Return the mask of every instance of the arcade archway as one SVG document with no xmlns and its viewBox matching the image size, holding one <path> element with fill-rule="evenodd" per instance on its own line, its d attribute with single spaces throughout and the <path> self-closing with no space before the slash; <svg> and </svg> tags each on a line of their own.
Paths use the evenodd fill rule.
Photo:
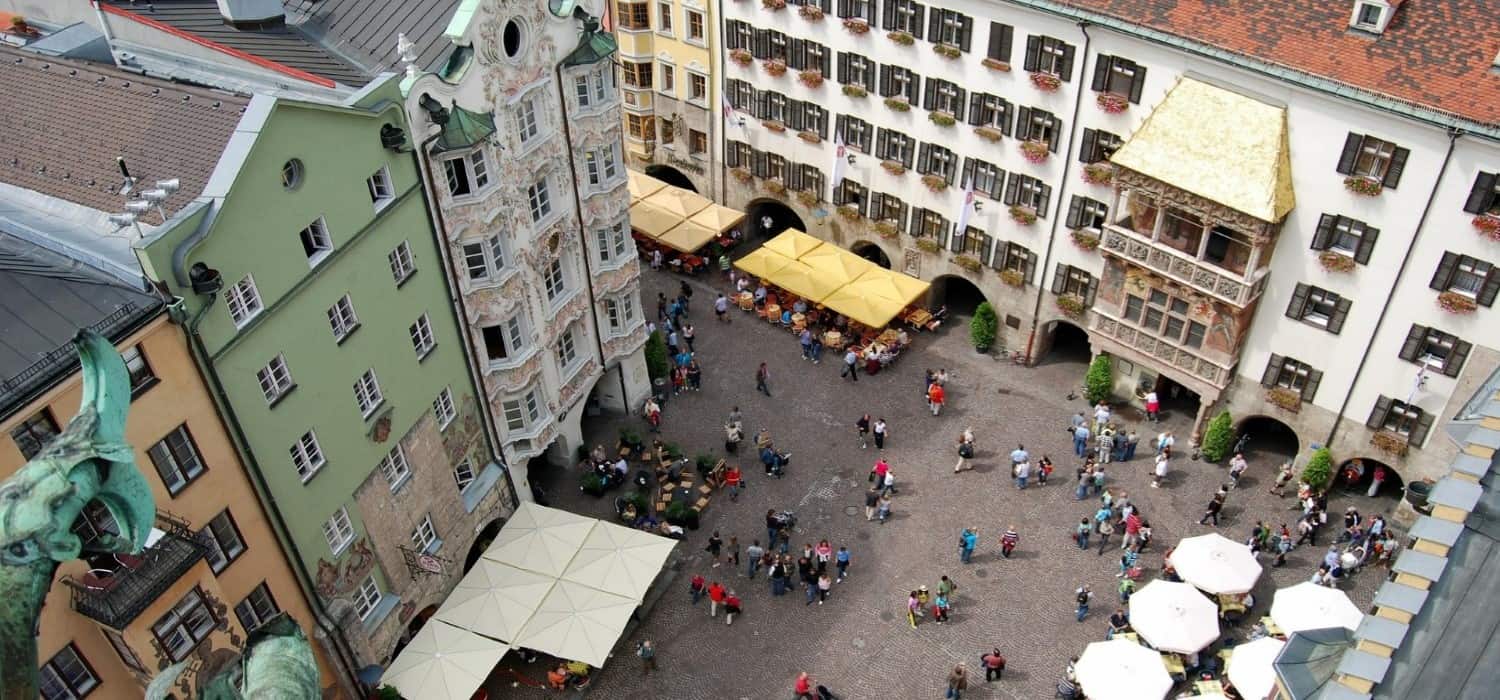
<svg viewBox="0 0 1500 700">
<path fill-rule="evenodd" d="M 505 518 L 497 518 L 482 528 L 477 534 L 464 560 L 463 570 L 465 574 L 476 564 L 478 560 L 494 541 L 504 524 Z"/>
<path fill-rule="evenodd" d="M 1237 426 L 1236 441 L 1243 436 L 1248 436 L 1245 446 L 1246 457 L 1251 460 L 1257 455 L 1268 456 L 1280 462 L 1295 457 L 1300 450 L 1301 444 L 1295 430 L 1285 423 L 1273 417 L 1264 415 L 1254 415 L 1241 420 Z"/>
<path fill-rule="evenodd" d="M 742 255 L 754 250 L 766 241 L 788 229 L 794 229 L 806 232 L 807 228 L 800 216 L 786 204 L 775 199 L 764 198 L 754 200 L 745 207 L 746 219 L 743 225 L 745 243 L 736 248 Z"/>
<path fill-rule="evenodd" d="M 1366 457 L 1357 457 L 1346 460 L 1339 465 L 1335 477 L 1336 488 L 1370 497 L 1398 499 L 1402 497 L 1405 487 L 1405 482 L 1397 471 L 1388 464 L 1379 460 Z M 1382 477 L 1377 487 L 1375 482 L 1377 473 Z"/>
<path fill-rule="evenodd" d="M 1048 322 L 1044 329 L 1047 345 L 1044 353 L 1040 354 L 1037 364 L 1061 364 L 1065 363 L 1086 364 L 1090 362 L 1092 357 L 1088 333 L 1082 328 L 1070 322 L 1062 320 Z"/>
<path fill-rule="evenodd" d="M 892 265 L 889 257 L 880 246 L 872 242 L 866 241 L 857 241 L 850 247 L 850 251 L 856 255 L 877 265 L 885 269 L 891 269 Z"/>
<path fill-rule="evenodd" d="M 644 173 L 670 185 L 682 188 L 697 193 L 697 188 L 687 176 L 679 170 L 673 167 L 665 165 L 649 165 L 644 169 Z"/>
<path fill-rule="evenodd" d="M 931 281 L 930 306 L 936 306 L 940 304 L 946 306 L 950 315 L 971 317 L 978 304 L 987 300 L 984 294 L 971 280 L 955 275 L 939 275 Z M 1005 323 L 1002 317 L 1001 324 Z"/>
</svg>

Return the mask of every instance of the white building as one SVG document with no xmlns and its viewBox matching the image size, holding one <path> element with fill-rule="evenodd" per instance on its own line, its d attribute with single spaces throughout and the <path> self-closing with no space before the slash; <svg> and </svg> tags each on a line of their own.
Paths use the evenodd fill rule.
<svg viewBox="0 0 1500 700">
<path fill-rule="evenodd" d="M 1440 474 L 1453 449 L 1430 435 L 1499 363 L 1500 334 L 1485 322 L 1500 286 L 1500 243 L 1481 233 L 1500 212 L 1500 77 L 1494 33 L 1453 33 L 1454 25 L 1494 26 L 1477 3 L 1271 2 L 1189 7 L 1177 3 L 1110 0 L 949 0 L 934 6 L 903 0 L 836 0 L 822 22 L 760 2 L 724 2 L 725 93 L 746 125 L 726 120 L 727 205 L 803 223 L 809 232 L 933 281 L 938 295 L 969 281 L 998 309 L 1006 348 L 1041 358 L 1064 328 L 1085 329 L 1091 349 L 1114 357 L 1119 395 L 1139 397 L 1149 387 L 1183 398 L 1174 408 L 1206 417 L 1226 407 L 1237 420 L 1265 417 L 1246 429 L 1257 435 L 1289 428 L 1302 452 L 1315 443 L 1332 447 L 1336 462 L 1357 458 L 1387 464 L 1405 480 Z M 852 151 L 840 188 L 832 188 L 835 133 Z M 980 205 L 963 233 L 952 231 L 970 182 Z M 1447 298 L 1474 310 L 1453 313 L 1438 304 Z M 1107 162 L 1123 146 L 1123 162 Z"/>
<path fill-rule="evenodd" d="M 461 4 L 446 33 L 461 49 L 442 74 L 420 74 L 409 68 L 407 103 L 445 248 L 447 267 L 461 293 L 459 302 L 504 452 L 523 498 L 531 492 L 523 464 L 543 452 L 554 463 L 570 462 L 581 441 L 580 421 L 587 408 L 634 410 L 650 391 L 643 355 L 645 319 L 639 297 L 637 257 L 628 226 L 628 196 L 622 150 L 620 101 L 611 60 L 615 39 L 598 29 L 599 0 L 576 3 L 533 0 L 469 0 Z"/>
</svg>

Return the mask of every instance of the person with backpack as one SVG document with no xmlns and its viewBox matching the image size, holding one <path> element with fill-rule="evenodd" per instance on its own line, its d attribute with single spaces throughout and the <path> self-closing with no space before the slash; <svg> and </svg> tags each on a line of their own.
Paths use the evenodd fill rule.
<svg viewBox="0 0 1500 700">
<path fill-rule="evenodd" d="M 1087 615 L 1092 594 L 1088 585 L 1084 584 L 1079 587 L 1075 592 L 1076 612 L 1075 610 L 1077 622 L 1081 623 Z"/>
<path fill-rule="evenodd" d="M 966 428 L 960 435 L 957 443 L 958 461 L 954 469 L 954 474 L 964 470 L 972 470 L 973 468 L 969 461 L 974 455 L 974 444 L 975 440 L 972 428 Z"/>
</svg>

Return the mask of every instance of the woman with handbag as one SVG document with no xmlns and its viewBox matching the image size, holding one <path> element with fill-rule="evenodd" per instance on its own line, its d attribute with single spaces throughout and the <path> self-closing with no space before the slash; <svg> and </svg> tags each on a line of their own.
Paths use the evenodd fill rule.
<svg viewBox="0 0 1500 700">
<path fill-rule="evenodd" d="M 964 470 L 972 470 L 973 468 L 969 461 L 974 456 L 974 443 L 975 439 L 971 428 L 966 428 L 961 434 L 958 439 L 957 447 L 959 459 L 954 469 L 954 474 Z"/>
</svg>

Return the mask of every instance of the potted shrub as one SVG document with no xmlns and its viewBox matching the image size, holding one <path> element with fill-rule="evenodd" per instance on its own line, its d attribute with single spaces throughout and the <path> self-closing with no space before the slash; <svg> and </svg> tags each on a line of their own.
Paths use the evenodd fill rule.
<svg viewBox="0 0 1500 700">
<path fill-rule="evenodd" d="M 991 58 L 986 58 L 981 61 L 981 65 L 991 70 L 999 72 L 1011 72 L 1011 67 L 1009 63 Z"/>
<path fill-rule="evenodd" d="M 1228 411 L 1222 411 L 1210 421 L 1205 431 L 1201 453 L 1206 462 L 1217 463 L 1228 457 L 1234 439 L 1232 421 Z"/>
<path fill-rule="evenodd" d="M 406 700 L 394 686 L 386 684 L 381 686 L 375 690 L 372 696 L 375 700 Z"/>
<path fill-rule="evenodd" d="M 1001 280 L 1006 284 L 1013 287 L 1018 288 L 1024 287 L 1025 283 L 1025 277 L 1021 271 L 1013 269 L 1005 269 L 1000 272 Z"/>
<path fill-rule="evenodd" d="M 783 10 L 786 6 L 786 0 L 761 0 L 762 7 L 772 12 Z"/>
<path fill-rule="evenodd" d="M 1320 492 L 1326 489 L 1330 484 L 1333 476 L 1331 454 L 1330 450 L 1325 447 L 1313 451 L 1302 471 L 1300 477 L 1300 481 L 1309 485 L 1314 492 Z"/>
<path fill-rule="evenodd" d="M 1465 295 L 1451 291 L 1446 291 L 1438 294 L 1438 304 L 1446 311 L 1453 314 L 1466 314 L 1474 312 L 1477 308 L 1475 300 Z"/>
<path fill-rule="evenodd" d="M 1050 73 L 1040 72 L 1032 72 L 1029 77 L 1031 84 L 1038 89 L 1044 92 L 1055 92 L 1060 88 L 1061 82 L 1059 77 Z"/>
<path fill-rule="evenodd" d="M 692 530 L 697 530 L 700 523 L 700 514 L 697 509 L 686 503 L 678 501 L 674 501 L 666 507 L 665 516 L 668 523 Z"/>
<path fill-rule="evenodd" d="M 711 472 L 717 461 L 711 454 L 701 453 L 695 456 L 695 467 L 697 472 L 706 479 L 708 474 Z"/>
<path fill-rule="evenodd" d="M 820 70 L 805 70 L 799 72 L 798 76 L 799 82 L 810 88 L 818 88 L 824 83 L 825 79 Z"/>
<path fill-rule="evenodd" d="M 946 179 L 941 176 L 933 174 L 927 174 L 922 176 L 921 181 L 931 192 L 938 193 L 947 189 L 949 185 Z"/>
<path fill-rule="evenodd" d="M 1089 232 L 1081 229 L 1076 229 L 1070 232 L 1070 237 L 1074 245 L 1083 251 L 1088 252 L 1096 250 L 1100 243 L 1100 239 L 1098 235 Z"/>
<path fill-rule="evenodd" d="M 778 59 L 770 59 L 762 62 L 762 69 L 769 75 L 776 77 L 784 75 L 787 70 L 787 66 L 784 60 Z"/>
<path fill-rule="evenodd" d="M 842 86 L 841 90 L 844 95 L 855 98 L 862 98 L 867 97 L 868 93 L 863 87 L 851 84 Z"/>
<path fill-rule="evenodd" d="M 1085 381 L 1085 396 L 1089 404 L 1097 404 L 1109 398 L 1113 389 L 1112 364 L 1110 356 L 1101 353 L 1092 360 L 1086 374 Z"/>
<path fill-rule="evenodd" d="M 1003 137 L 1003 132 L 996 128 L 984 126 L 974 128 L 975 134 L 987 141 L 993 143 L 1000 141 Z"/>
<path fill-rule="evenodd" d="M 1096 95 L 1096 104 L 1103 111 L 1109 114 L 1118 114 L 1127 110 L 1129 106 L 1129 102 L 1126 97 L 1113 93 L 1103 92 Z"/>
<path fill-rule="evenodd" d="M 1349 272 L 1354 270 L 1357 264 L 1354 259 L 1346 255 L 1330 250 L 1321 252 L 1318 257 L 1320 263 L 1323 268 L 1330 272 Z"/>
<path fill-rule="evenodd" d="M 648 337 L 644 350 L 644 358 L 647 364 L 648 374 L 659 397 L 663 395 L 665 391 L 666 379 L 670 371 L 666 343 L 660 331 L 655 331 Z"/>
<path fill-rule="evenodd" d="M 742 66 L 748 66 L 753 62 L 754 58 L 753 54 L 748 50 L 741 48 L 730 50 L 729 55 L 730 59 L 735 63 Z"/>
<path fill-rule="evenodd" d="M 1472 221 L 1473 226 L 1480 235 L 1492 241 L 1500 241 L 1500 217 L 1488 215 L 1481 215 L 1475 217 Z"/>
<path fill-rule="evenodd" d="M 1407 453 L 1408 445 L 1408 437 L 1389 431 L 1381 431 L 1373 434 L 1371 442 L 1376 449 L 1395 456 L 1403 456 Z"/>
<path fill-rule="evenodd" d="M 1008 210 L 1009 216 L 1015 223 L 1024 226 L 1029 226 L 1033 224 L 1037 221 L 1037 216 L 1035 212 L 1028 208 L 1017 205 L 1011 205 Z"/>
<path fill-rule="evenodd" d="M 811 4 L 806 4 L 799 7 L 798 14 L 805 20 L 815 22 L 823 20 L 825 15 L 821 7 Z"/>
<path fill-rule="evenodd" d="M 898 161 L 892 160 L 885 160 L 881 162 L 881 167 L 887 172 L 893 175 L 901 175 L 906 174 L 907 170 L 904 164 Z"/>
<path fill-rule="evenodd" d="M 987 353 L 994 344 L 998 328 L 998 317 L 992 306 L 987 302 L 981 302 L 976 308 L 975 312 L 970 324 L 971 341 L 978 353 Z"/>
<path fill-rule="evenodd" d="M 1085 183 L 1096 185 L 1106 185 L 1112 182 L 1113 170 L 1108 163 L 1091 163 L 1083 166 L 1081 170 L 1081 177 Z"/>
<path fill-rule="evenodd" d="M 950 127 L 956 124 L 956 120 L 953 116 L 943 112 L 933 111 L 928 114 L 929 121 L 941 127 Z"/>
<path fill-rule="evenodd" d="M 962 54 L 961 49 L 955 46 L 940 43 L 933 45 L 933 52 L 948 59 L 958 59 Z"/>
<path fill-rule="evenodd" d="M 796 194 L 796 200 L 804 206 L 809 207 L 815 206 L 819 200 L 819 196 L 816 192 L 809 190 L 799 190 Z"/>
<path fill-rule="evenodd" d="M 1056 297 L 1056 304 L 1059 310 L 1065 315 L 1076 320 L 1083 318 L 1086 312 L 1086 307 L 1083 300 L 1077 296 L 1072 294 L 1063 294 Z"/>
<path fill-rule="evenodd" d="M 842 23 L 845 30 L 854 35 L 864 35 L 870 31 L 870 26 L 866 20 L 861 18 L 843 18 Z"/>
<path fill-rule="evenodd" d="M 1027 140 L 1020 143 L 1020 150 L 1024 158 L 1029 162 L 1035 164 L 1039 164 L 1045 162 L 1050 155 L 1050 148 L 1048 144 L 1038 141 Z"/>
<path fill-rule="evenodd" d="M 898 45 L 905 46 L 909 46 L 913 44 L 915 39 L 912 34 L 902 31 L 892 31 L 887 34 L 887 38 Z"/>
<path fill-rule="evenodd" d="M 590 470 L 580 477 L 580 491 L 590 496 L 597 498 L 602 497 L 606 491 L 604 479 L 595 471 Z"/>
<path fill-rule="evenodd" d="M 930 238 L 918 238 L 915 245 L 921 250 L 928 253 L 937 253 L 942 250 L 942 246 L 935 240 Z"/>
<path fill-rule="evenodd" d="M 1267 390 L 1266 394 L 1266 398 L 1268 402 L 1280 408 L 1294 413 L 1300 411 L 1301 401 L 1301 397 L 1299 393 L 1285 387 L 1276 386 Z"/>
<path fill-rule="evenodd" d="M 753 174 L 749 169 L 741 167 L 730 168 L 731 175 L 737 180 L 742 183 L 749 183 L 753 178 Z"/>
<path fill-rule="evenodd" d="M 1380 181 L 1374 179 L 1361 176 L 1351 176 L 1345 178 L 1344 183 L 1345 188 L 1350 192 L 1357 195 L 1371 197 L 1378 196 L 1383 191 L 1383 186 Z"/>
<path fill-rule="evenodd" d="M 884 219 L 874 223 L 874 228 L 878 235 L 886 239 L 893 239 L 899 237 L 900 229 L 894 221 Z"/>
<path fill-rule="evenodd" d="M 884 101 L 885 106 L 893 111 L 902 112 L 906 112 L 910 110 L 910 104 L 904 98 L 892 97 L 887 97 Z"/>
<path fill-rule="evenodd" d="M 982 263 L 975 257 L 965 254 L 958 254 L 951 259 L 955 264 L 967 271 L 973 273 L 979 273 L 983 268 Z"/>
</svg>

